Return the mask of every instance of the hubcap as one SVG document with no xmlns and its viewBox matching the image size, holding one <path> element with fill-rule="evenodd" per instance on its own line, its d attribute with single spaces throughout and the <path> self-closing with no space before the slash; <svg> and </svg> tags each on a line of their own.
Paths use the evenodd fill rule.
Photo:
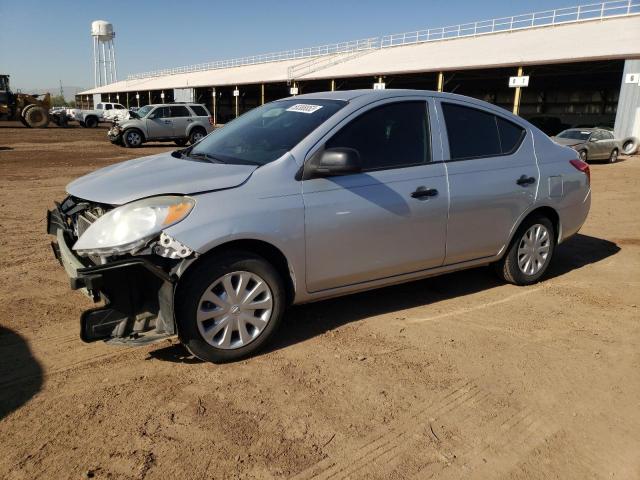
<svg viewBox="0 0 640 480">
<path fill-rule="evenodd" d="M 140 144 L 141 140 L 141 138 L 139 134 L 135 132 L 130 132 L 128 135 L 128 139 L 129 143 L 133 145 L 137 145 Z"/>
<path fill-rule="evenodd" d="M 259 336 L 270 321 L 273 309 L 273 298 L 271 290 L 265 281 L 254 273 L 243 271 L 237 271 L 225 275 L 215 280 L 205 291 L 199 301 L 196 320 L 199 331 L 205 341 L 216 348 L 225 349 L 234 349 L 244 346 L 253 341 Z"/>
<path fill-rule="evenodd" d="M 201 132 L 197 132 L 193 134 L 194 143 L 200 141 L 203 137 L 204 136 Z"/>
<path fill-rule="evenodd" d="M 615 163 L 617 160 L 617 155 L 618 157 L 617 151 L 612 152 L 612 153 L 610 157 L 610 161 L 611 163 Z"/>
<path fill-rule="evenodd" d="M 535 275 L 543 268 L 548 260 L 550 249 L 551 236 L 547 228 L 543 225 L 539 224 L 535 224 L 528 229 L 523 236 L 520 241 L 517 254 L 518 261 L 518 265 L 521 271 L 527 275 Z"/>
</svg>

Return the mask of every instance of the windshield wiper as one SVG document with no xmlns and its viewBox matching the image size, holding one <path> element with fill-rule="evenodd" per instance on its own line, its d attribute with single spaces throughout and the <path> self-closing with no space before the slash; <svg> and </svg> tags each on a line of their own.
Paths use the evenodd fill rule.
<svg viewBox="0 0 640 480">
<path fill-rule="evenodd" d="M 228 163 L 212 155 L 202 152 L 198 152 L 194 153 L 190 152 L 186 154 L 187 157 L 195 159 L 202 159 L 210 161 L 213 163 Z"/>
</svg>

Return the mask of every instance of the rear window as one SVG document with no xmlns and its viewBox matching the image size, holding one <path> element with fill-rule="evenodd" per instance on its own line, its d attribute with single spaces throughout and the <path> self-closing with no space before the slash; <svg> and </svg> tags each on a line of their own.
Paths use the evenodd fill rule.
<svg viewBox="0 0 640 480">
<path fill-rule="evenodd" d="M 207 117 L 209 116 L 206 110 L 203 106 L 197 105 L 192 105 L 190 106 L 196 116 L 200 116 Z"/>
<path fill-rule="evenodd" d="M 459 160 L 503 155 L 513 153 L 519 146 L 525 134 L 525 129 L 507 120 L 501 118 L 491 113 L 474 108 L 448 103 L 441 103 L 445 119 L 451 160 Z"/>
<path fill-rule="evenodd" d="M 171 117 L 188 117 L 192 115 L 190 113 L 186 106 L 172 106 L 170 107 Z"/>
</svg>

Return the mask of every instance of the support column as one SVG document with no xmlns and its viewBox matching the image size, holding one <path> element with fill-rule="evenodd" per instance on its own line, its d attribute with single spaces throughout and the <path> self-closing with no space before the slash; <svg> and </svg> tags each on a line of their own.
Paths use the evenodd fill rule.
<svg viewBox="0 0 640 480">
<path fill-rule="evenodd" d="M 437 91 L 439 92 L 443 92 L 444 82 L 444 76 L 443 72 L 439 72 L 438 74 L 437 87 Z"/>
<path fill-rule="evenodd" d="M 516 87 L 514 97 L 513 112 L 516 116 L 517 115 L 519 114 L 520 103 L 521 97 L 521 87 Z M 518 68 L 517 76 L 520 77 L 523 75 L 523 69 L 520 65 Z"/>
<path fill-rule="evenodd" d="M 264 105 L 265 101 L 265 85 L 263 82 L 261 85 L 261 105 Z"/>
<path fill-rule="evenodd" d="M 213 121 L 214 127 L 217 123 L 217 94 L 216 89 L 217 88 L 213 87 L 212 92 L 212 106 L 213 110 L 212 114 L 213 118 Z"/>
<path fill-rule="evenodd" d="M 331 91 L 335 91 L 335 81 L 333 78 L 331 81 L 330 87 L 331 85 Z"/>
<path fill-rule="evenodd" d="M 162 90 L 161 93 L 161 99 L 163 104 L 165 103 L 165 99 L 164 90 Z"/>
<path fill-rule="evenodd" d="M 239 115 L 239 90 L 237 84 L 235 87 L 235 90 L 238 90 L 238 96 L 234 95 L 235 103 L 235 117 L 237 118 Z"/>
<path fill-rule="evenodd" d="M 151 105 L 152 103 L 152 96 L 151 91 L 148 91 L 148 100 L 149 100 L 148 104 Z"/>
</svg>

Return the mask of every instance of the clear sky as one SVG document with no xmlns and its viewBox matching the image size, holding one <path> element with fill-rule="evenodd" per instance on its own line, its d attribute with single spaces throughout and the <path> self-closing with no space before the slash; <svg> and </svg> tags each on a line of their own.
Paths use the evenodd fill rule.
<svg viewBox="0 0 640 480">
<path fill-rule="evenodd" d="M 22 0 L 0 0 L 0 73 L 11 74 L 13 89 L 56 88 L 60 80 L 67 86 L 93 87 L 90 29 L 91 21 L 100 19 L 112 22 L 116 33 L 115 43 L 119 78 L 124 79 L 130 73 L 342 41 L 525 13 L 592 2 L 585 0 L 481 0 L 473 1 L 451 0 L 315 0 L 264 0 L 260 1 L 180 0 L 169 1 L 117 0 L 56 0 L 44 1 Z"/>
</svg>

